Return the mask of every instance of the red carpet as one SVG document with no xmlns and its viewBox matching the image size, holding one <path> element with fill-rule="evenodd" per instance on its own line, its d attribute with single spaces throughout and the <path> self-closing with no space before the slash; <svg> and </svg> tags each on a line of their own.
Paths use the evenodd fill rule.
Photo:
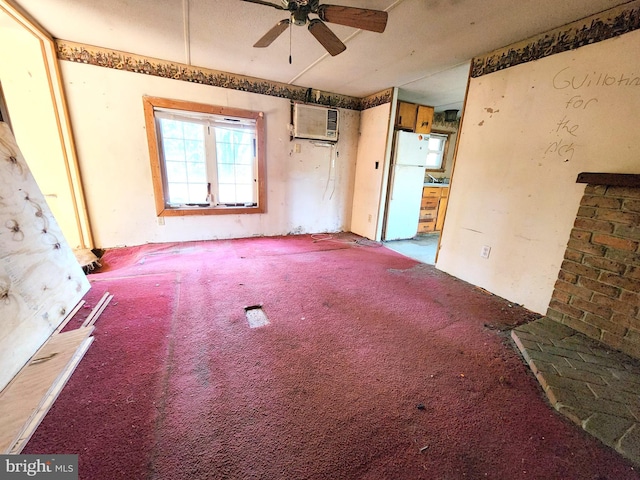
<svg viewBox="0 0 640 480">
<path fill-rule="evenodd" d="M 310 236 L 156 245 L 106 252 L 102 272 L 90 275 L 94 287 L 87 298 L 93 304 L 108 290 L 116 296 L 96 323 L 95 342 L 23 453 L 79 453 L 81 479 L 499 479 L 639 479 L 630 463 L 555 413 L 546 403 L 538 385 L 501 330 L 530 320 L 534 314 L 437 271 L 368 242 L 358 245 L 355 236 L 341 235 L 339 240 L 314 241 Z M 243 306 L 262 304 L 271 325 L 249 329 Z"/>
</svg>

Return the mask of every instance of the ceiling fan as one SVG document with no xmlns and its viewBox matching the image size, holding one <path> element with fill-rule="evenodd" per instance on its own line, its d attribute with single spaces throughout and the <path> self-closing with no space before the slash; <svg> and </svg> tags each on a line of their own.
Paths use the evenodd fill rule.
<svg viewBox="0 0 640 480">
<path fill-rule="evenodd" d="M 267 47 L 292 24 L 300 26 L 308 25 L 308 29 L 312 34 L 332 56 L 338 55 L 346 49 L 344 43 L 328 28 L 324 22 L 339 24 L 370 31 L 381 33 L 385 30 L 388 16 L 387 12 L 376 10 L 334 5 L 320 4 L 320 0 L 282 0 L 278 3 L 260 0 L 242 0 L 248 2 L 263 5 L 290 12 L 290 17 L 279 22 L 254 44 L 254 47 L 261 48 Z M 318 18 L 309 19 L 309 14 L 316 14 Z"/>
</svg>

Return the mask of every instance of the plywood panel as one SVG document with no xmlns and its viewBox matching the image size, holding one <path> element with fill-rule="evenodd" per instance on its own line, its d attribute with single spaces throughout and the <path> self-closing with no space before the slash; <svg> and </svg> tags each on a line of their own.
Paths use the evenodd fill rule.
<svg viewBox="0 0 640 480">
<path fill-rule="evenodd" d="M 89 289 L 89 284 L 46 203 L 7 125 L 0 122 L 0 362 L 0 389 L 4 388 L 11 379 L 47 339 Z"/>
<path fill-rule="evenodd" d="M 67 367 L 79 348 L 93 331 L 93 327 L 78 329 L 63 333 L 57 334 L 40 349 L 28 365 L 15 378 L 8 388 L 0 396 L 0 452 L 5 453 L 11 448 L 31 418 L 38 413 L 39 408 L 43 402 L 53 403 L 54 398 L 49 402 L 48 393 L 50 392 L 57 396 L 59 379 L 68 380 Z"/>
</svg>

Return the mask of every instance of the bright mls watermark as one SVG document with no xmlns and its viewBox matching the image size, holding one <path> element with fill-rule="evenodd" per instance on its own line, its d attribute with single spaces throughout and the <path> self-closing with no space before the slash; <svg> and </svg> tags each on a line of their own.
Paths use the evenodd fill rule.
<svg viewBox="0 0 640 480">
<path fill-rule="evenodd" d="M 78 455 L 0 455 L 0 479 L 4 480 L 23 479 L 73 480 L 78 480 Z"/>
</svg>

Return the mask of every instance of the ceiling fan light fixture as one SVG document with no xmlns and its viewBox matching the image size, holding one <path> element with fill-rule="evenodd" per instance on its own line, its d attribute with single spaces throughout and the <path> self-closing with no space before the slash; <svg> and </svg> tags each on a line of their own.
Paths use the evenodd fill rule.
<svg viewBox="0 0 640 480">
<path fill-rule="evenodd" d="M 291 24 L 299 26 L 308 25 L 308 29 L 316 39 L 320 42 L 330 55 L 334 56 L 344 51 L 346 47 L 342 41 L 326 26 L 324 22 L 337 24 L 379 33 L 384 31 L 387 23 L 388 15 L 386 11 L 325 4 L 320 4 L 320 0 L 279 0 L 280 4 L 267 0 L 242 0 L 246 2 L 267 6 L 282 10 L 290 11 L 290 19 L 281 21 L 269 30 L 254 46 L 260 48 L 268 46 Z M 310 19 L 309 14 L 316 14 L 319 18 Z"/>
</svg>

